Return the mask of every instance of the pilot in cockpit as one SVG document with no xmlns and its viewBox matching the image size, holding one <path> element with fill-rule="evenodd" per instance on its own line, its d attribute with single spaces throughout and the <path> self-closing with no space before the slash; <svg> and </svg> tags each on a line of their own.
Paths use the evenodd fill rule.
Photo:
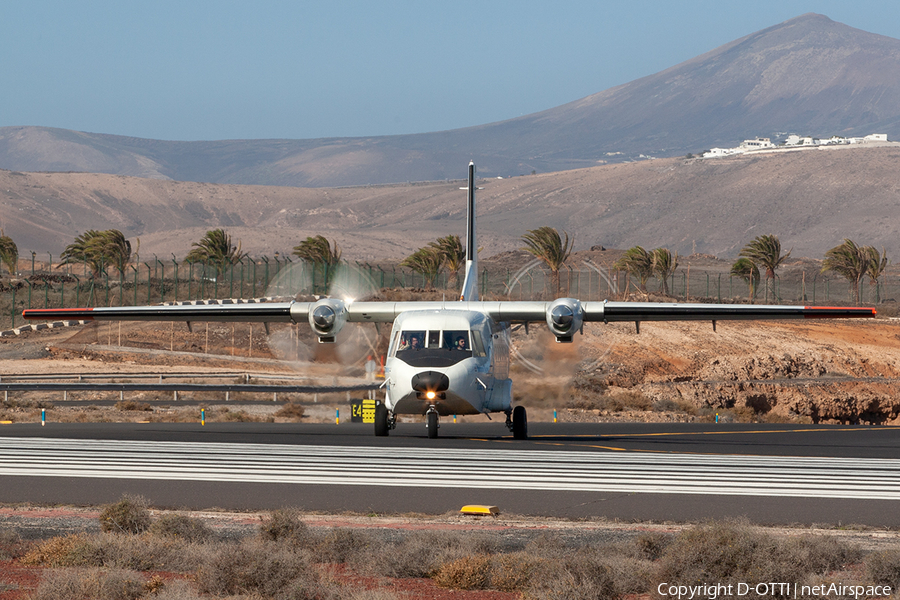
<svg viewBox="0 0 900 600">
<path fill-rule="evenodd" d="M 460 336 L 456 338 L 456 343 L 454 347 L 456 350 L 467 351 L 467 342 L 464 336 Z"/>
</svg>

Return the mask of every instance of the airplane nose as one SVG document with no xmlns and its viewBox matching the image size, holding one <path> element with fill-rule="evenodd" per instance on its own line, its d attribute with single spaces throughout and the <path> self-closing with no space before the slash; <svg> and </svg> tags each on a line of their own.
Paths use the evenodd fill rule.
<svg viewBox="0 0 900 600">
<path fill-rule="evenodd" d="M 412 389 L 418 392 L 443 392 L 449 389 L 450 384 L 449 379 L 445 374 L 434 371 L 423 371 L 413 376 L 411 382 Z"/>
</svg>

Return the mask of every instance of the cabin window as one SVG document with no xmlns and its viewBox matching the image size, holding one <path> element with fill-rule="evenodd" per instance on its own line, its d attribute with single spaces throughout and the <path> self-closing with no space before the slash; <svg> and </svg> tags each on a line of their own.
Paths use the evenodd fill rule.
<svg viewBox="0 0 900 600">
<path fill-rule="evenodd" d="M 482 337 L 481 332 L 477 330 L 472 330 L 473 349 L 473 353 L 475 357 L 485 357 L 486 354 Z"/>
<path fill-rule="evenodd" d="M 425 330 L 420 331 L 408 331 L 402 332 L 398 349 L 400 351 L 409 349 L 414 350 L 419 350 L 425 348 Z"/>
<path fill-rule="evenodd" d="M 441 348 L 440 341 L 440 330 L 436 331 L 429 331 L 428 338 L 428 343 L 427 348 Z"/>
<path fill-rule="evenodd" d="M 448 367 L 474 355 L 473 354 L 468 329 L 460 330 L 413 330 L 401 332 L 399 343 L 395 352 L 396 357 L 412 366 L 419 367 Z"/>
<path fill-rule="evenodd" d="M 395 331 L 392 336 L 391 342 L 390 343 L 388 352 L 388 356 L 394 356 L 397 350 L 398 346 L 398 342 L 400 337 L 400 331 Z"/>
<path fill-rule="evenodd" d="M 444 339 L 442 347 L 449 350 L 470 351 L 471 347 L 469 343 L 468 331 L 464 330 L 448 330 L 443 332 L 444 334 Z"/>
</svg>

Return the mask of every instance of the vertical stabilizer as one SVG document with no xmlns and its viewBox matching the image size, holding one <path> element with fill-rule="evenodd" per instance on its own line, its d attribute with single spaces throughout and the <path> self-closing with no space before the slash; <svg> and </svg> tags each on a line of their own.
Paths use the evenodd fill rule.
<svg viewBox="0 0 900 600">
<path fill-rule="evenodd" d="M 467 301 L 478 301 L 477 247 L 475 219 L 476 215 L 475 200 L 475 176 L 476 168 L 474 162 L 470 162 L 468 169 L 468 184 L 467 189 L 468 197 L 466 243 L 466 268 L 464 281 L 461 292 L 460 300 Z"/>
</svg>

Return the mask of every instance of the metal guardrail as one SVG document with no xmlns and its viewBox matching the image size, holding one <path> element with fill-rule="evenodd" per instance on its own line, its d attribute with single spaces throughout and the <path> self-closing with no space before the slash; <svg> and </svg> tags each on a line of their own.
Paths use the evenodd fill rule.
<svg viewBox="0 0 900 600">
<path fill-rule="evenodd" d="M 192 392 L 257 392 L 280 393 L 330 393 L 373 390 L 379 388 L 381 384 L 364 384 L 348 386 L 322 386 L 239 384 L 202 384 L 180 383 L 106 383 L 72 382 L 53 383 L 47 382 L 14 382 L 10 383 L 0 383 L 0 391 L 116 391 L 161 391 L 176 392 L 181 391 Z"/>
<path fill-rule="evenodd" d="M 181 372 L 121 373 L 92 373 L 88 374 L 70 373 L 14 374 L 0 374 L 0 382 L 51 380 L 70 380 L 75 379 L 79 381 L 105 379 L 158 379 L 160 384 L 165 379 L 171 380 L 178 379 L 234 379 L 239 377 L 244 379 L 247 385 L 251 379 L 262 380 L 295 381 L 309 381 L 315 378 L 282 374 L 223 371 L 224 372 Z"/>
</svg>

